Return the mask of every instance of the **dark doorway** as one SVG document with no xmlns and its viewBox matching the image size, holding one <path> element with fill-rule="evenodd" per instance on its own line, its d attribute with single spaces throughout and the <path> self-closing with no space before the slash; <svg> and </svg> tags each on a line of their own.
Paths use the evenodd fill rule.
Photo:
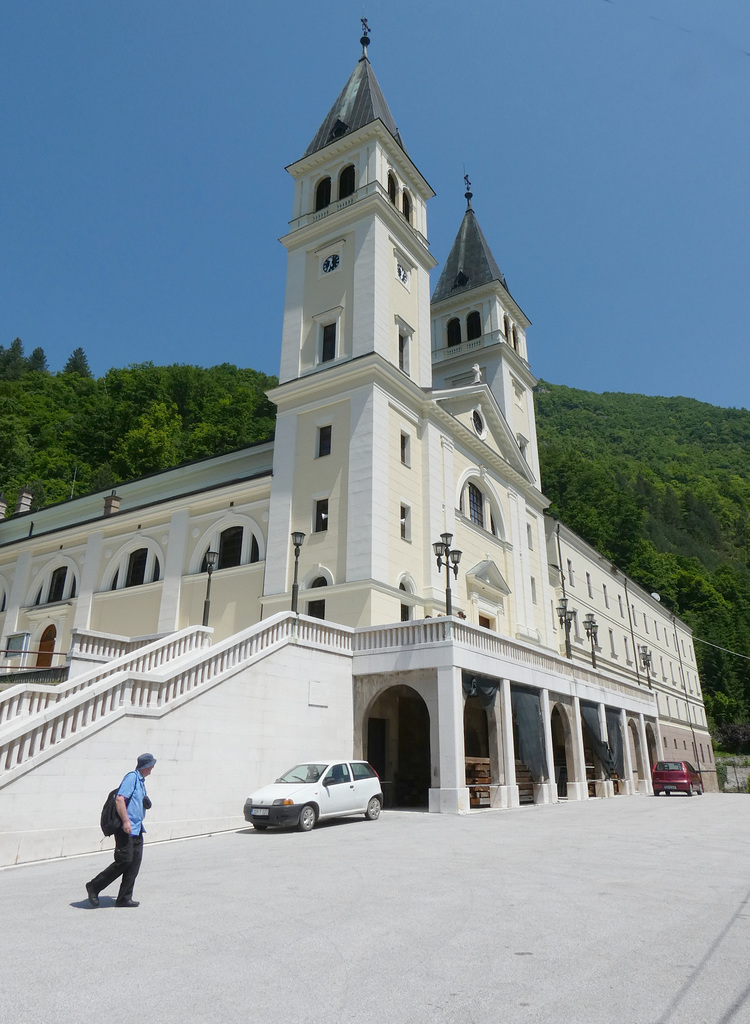
<svg viewBox="0 0 750 1024">
<path fill-rule="evenodd" d="M 422 808 L 428 805 L 431 769 L 430 750 L 430 722 L 428 709 L 422 697 L 410 687 L 398 684 L 384 691 L 373 704 L 366 726 L 367 758 L 380 775 L 386 806 Z"/>
<path fill-rule="evenodd" d="M 53 624 L 46 628 L 42 634 L 39 644 L 36 662 L 36 667 L 50 667 L 52 663 L 56 638 L 56 628 Z"/>
</svg>

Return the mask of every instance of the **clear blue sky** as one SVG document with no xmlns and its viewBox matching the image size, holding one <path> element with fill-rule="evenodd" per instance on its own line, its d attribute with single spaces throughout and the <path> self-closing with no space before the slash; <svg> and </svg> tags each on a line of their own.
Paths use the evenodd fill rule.
<svg viewBox="0 0 750 1024">
<path fill-rule="evenodd" d="M 437 261 L 444 261 L 463 214 L 464 168 L 471 176 L 478 219 L 515 298 L 533 322 L 528 337 L 532 372 L 548 381 L 593 390 L 685 395 L 720 405 L 750 407 L 750 224 L 750 0 L 480 0 L 471 4 L 432 0 L 369 0 L 364 7 L 372 29 L 370 59 L 410 154 L 437 194 L 429 206 L 430 244 Z M 231 0 L 3 0 L 0 10 L 0 140 L 0 345 L 21 336 L 27 352 L 43 346 L 52 369 L 60 369 L 74 347 L 83 346 L 95 374 L 134 362 L 236 363 L 271 373 L 278 371 L 286 254 L 279 242 L 291 214 L 292 182 L 283 167 L 300 157 L 359 57 L 361 3 Z"/>
</svg>

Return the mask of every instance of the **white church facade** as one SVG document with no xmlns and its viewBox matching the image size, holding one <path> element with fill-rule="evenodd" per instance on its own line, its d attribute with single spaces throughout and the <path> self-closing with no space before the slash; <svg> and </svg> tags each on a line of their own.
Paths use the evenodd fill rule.
<svg viewBox="0 0 750 1024">
<path fill-rule="evenodd" d="M 706 789 L 715 788 L 715 773 L 690 630 L 562 524 L 545 515 L 526 334 L 529 321 L 511 295 L 478 223 L 468 190 L 463 221 L 431 297 L 427 223 L 430 187 L 407 153 L 371 67 L 364 38 L 361 59 L 302 157 L 288 167 L 294 182 L 292 220 L 283 240 L 288 256 L 275 440 L 123 484 L 112 494 L 94 494 L 31 512 L 24 494 L 11 516 L 0 505 L 0 864 L 97 848 L 96 814 L 102 791 L 142 747 L 160 759 L 151 836 L 163 838 L 237 826 L 245 793 L 298 759 L 353 754 L 376 764 L 389 804 L 456 813 L 535 802 L 650 793 L 650 764 L 663 755 L 693 761 L 703 770 Z"/>
</svg>

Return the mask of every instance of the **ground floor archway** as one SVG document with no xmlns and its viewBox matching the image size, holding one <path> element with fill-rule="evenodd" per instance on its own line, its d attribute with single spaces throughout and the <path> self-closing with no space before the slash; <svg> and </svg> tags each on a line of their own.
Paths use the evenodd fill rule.
<svg viewBox="0 0 750 1024">
<path fill-rule="evenodd" d="M 386 807 L 428 807 L 431 770 L 430 743 L 430 718 L 428 708 L 420 694 L 410 686 L 399 684 L 388 688 L 379 694 L 373 702 L 365 718 L 363 743 L 366 757 L 377 771 L 382 781 Z"/>
<path fill-rule="evenodd" d="M 39 641 L 36 662 L 36 667 L 50 667 L 52 664 L 57 633 L 55 625 L 49 625 L 44 630 Z"/>
</svg>

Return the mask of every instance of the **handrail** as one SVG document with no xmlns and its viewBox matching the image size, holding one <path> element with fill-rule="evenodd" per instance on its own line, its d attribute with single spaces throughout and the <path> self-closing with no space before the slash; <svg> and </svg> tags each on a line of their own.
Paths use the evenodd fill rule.
<svg viewBox="0 0 750 1024">
<path fill-rule="evenodd" d="M 39 711 L 33 717 L 10 725 L 0 736 L 0 776 L 23 765 L 52 746 L 121 711 L 163 708 L 196 689 L 225 674 L 231 674 L 289 641 L 351 654 L 351 629 L 337 624 L 281 612 L 210 648 L 196 649 L 177 669 L 165 661 L 155 668 L 137 669 L 121 666 L 107 676 L 90 682 L 83 690 L 69 690 L 63 699 Z"/>
<path fill-rule="evenodd" d="M 0 695 L 0 731 L 18 716 L 33 714 L 44 710 L 71 695 L 89 687 L 117 671 L 150 671 L 195 649 L 201 648 L 210 642 L 211 631 L 201 626 L 191 626 L 138 648 L 134 653 L 127 653 L 57 685 L 22 683 L 9 688 Z"/>
</svg>

